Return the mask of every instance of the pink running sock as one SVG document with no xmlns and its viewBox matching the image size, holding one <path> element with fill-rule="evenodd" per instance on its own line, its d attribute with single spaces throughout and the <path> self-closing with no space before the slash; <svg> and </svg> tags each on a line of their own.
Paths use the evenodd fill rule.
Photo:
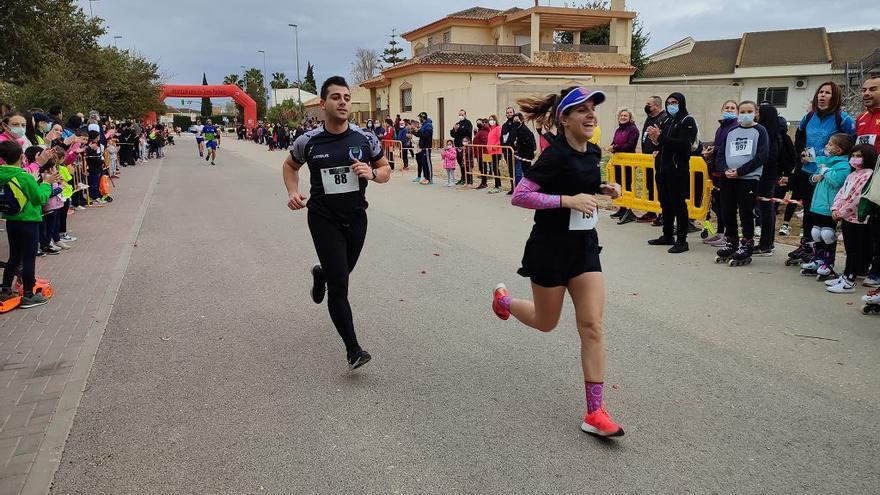
<svg viewBox="0 0 880 495">
<path fill-rule="evenodd" d="M 593 382 L 585 381 L 585 388 L 587 407 L 587 412 L 591 413 L 601 408 L 602 406 L 604 382 Z"/>
</svg>

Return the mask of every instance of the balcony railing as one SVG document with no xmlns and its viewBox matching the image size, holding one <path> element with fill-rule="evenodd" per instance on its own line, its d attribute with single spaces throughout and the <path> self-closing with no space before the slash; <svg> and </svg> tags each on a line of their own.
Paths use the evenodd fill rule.
<svg viewBox="0 0 880 495">
<path fill-rule="evenodd" d="M 541 43 L 539 51 L 550 52 L 561 52 L 584 53 L 618 53 L 618 46 L 598 45 L 585 45 L 546 43 Z"/>
<path fill-rule="evenodd" d="M 496 45 L 462 44 L 458 43 L 439 43 L 416 49 L 415 56 L 421 56 L 437 52 L 465 53 L 486 54 L 496 53 L 509 54 L 522 54 L 520 46 Z"/>
</svg>

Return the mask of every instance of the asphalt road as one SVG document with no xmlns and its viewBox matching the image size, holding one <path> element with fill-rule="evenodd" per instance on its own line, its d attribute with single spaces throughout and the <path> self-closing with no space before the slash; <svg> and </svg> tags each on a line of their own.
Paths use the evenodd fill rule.
<svg viewBox="0 0 880 495">
<path fill-rule="evenodd" d="M 346 371 L 344 350 L 325 309 L 310 302 L 308 269 L 316 258 L 303 214 L 287 211 L 280 166 L 285 154 L 226 138 L 215 168 L 197 159 L 192 141 L 183 138 L 166 159 L 64 453 L 53 494 L 308 493 L 876 493 L 880 484 L 880 359 L 880 319 L 859 314 L 859 296 L 830 296 L 823 286 L 782 265 L 783 257 L 759 258 L 745 268 L 714 265 L 712 251 L 693 239 L 691 253 L 674 256 L 645 244 L 658 230 L 637 223 L 619 227 L 603 217 L 599 226 L 608 288 L 606 311 L 608 370 L 606 401 L 628 434 L 619 440 L 599 441 L 578 430 L 585 407 L 572 307 L 567 301 L 559 328 L 548 335 L 494 317 L 489 308 L 491 288 L 505 280 L 515 296 L 529 296 L 528 281 L 515 274 L 531 221 L 529 212 L 510 206 L 506 196 L 415 185 L 398 173 L 388 185 L 369 185 L 370 225 L 365 251 L 351 281 L 351 299 L 361 343 L 375 359 L 356 373 Z"/>
</svg>

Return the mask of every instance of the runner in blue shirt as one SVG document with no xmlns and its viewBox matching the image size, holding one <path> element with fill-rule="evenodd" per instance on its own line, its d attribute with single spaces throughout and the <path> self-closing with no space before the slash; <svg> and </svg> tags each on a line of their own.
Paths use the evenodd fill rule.
<svg viewBox="0 0 880 495">
<path fill-rule="evenodd" d="M 212 165 L 215 165 L 216 151 L 219 141 L 219 129 L 212 124 L 212 120 L 208 119 L 206 125 L 202 128 L 202 133 L 205 140 L 208 151 L 206 155 L 206 161 L 210 161 Z"/>
</svg>

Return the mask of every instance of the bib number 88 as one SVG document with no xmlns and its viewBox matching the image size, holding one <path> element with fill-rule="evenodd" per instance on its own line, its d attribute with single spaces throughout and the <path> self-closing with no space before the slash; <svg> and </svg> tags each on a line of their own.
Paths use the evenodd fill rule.
<svg viewBox="0 0 880 495">
<path fill-rule="evenodd" d="M 347 176 L 344 174 L 335 174 L 334 177 L 335 184 L 339 185 L 340 184 L 347 184 Z"/>
</svg>

